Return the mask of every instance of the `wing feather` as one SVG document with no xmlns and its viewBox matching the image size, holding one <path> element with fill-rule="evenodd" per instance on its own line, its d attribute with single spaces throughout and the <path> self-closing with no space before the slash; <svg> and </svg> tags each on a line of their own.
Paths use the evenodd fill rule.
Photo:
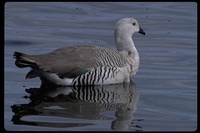
<svg viewBox="0 0 200 133">
<path fill-rule="evenodd" d="M 75 45 L 73 46 L 67 46 L 56 50 L 48 54 L 40 55 L 26 55 L 26 59 L 30 60 L 34 60 L 38 67 L 44 71 L 46 71 L 56 73 L 62 77 L 62 76 L 67 77 L 75 77 L 79 75 L 95 68 L 99 66 L 116 66 L 123 67 L 126 61 L 124 57 L 117 51 L 116 51 L 106 48 L 90 45 Z"/>
</svg>

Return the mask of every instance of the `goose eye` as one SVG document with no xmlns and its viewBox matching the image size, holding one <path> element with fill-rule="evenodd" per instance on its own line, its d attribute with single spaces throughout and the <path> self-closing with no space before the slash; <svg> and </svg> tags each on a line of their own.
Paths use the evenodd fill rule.
<svg viewBox="0 0 200 133">
<path fill-rule="evenodd" d="M 134 21 L 133 25 L 135 26 L 136 23 Z"/>
</svg>

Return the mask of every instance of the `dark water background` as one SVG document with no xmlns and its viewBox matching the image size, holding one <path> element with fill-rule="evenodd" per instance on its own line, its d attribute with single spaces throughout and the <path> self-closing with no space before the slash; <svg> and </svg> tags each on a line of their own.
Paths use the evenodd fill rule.
<svg viewBox="0 0 200 133">
<path fill-rule="evenodd" d="M 5 4 L 5 63 L 4 112 L 4 129 L 11 131 L 97 131 L 126 130 L 153 131 L 193 131 L 197 129 L 197 4 L 193 2 L 164 2 L 156 3 L 140 2 L 104 3 L 94 2 L 96 3 L 80 2 L 76 3 L 70 2 L 60 3 L 46 2 L 34 3 L 9 2 Z M 34 92 L 40 88 L 40 79 L 25 80 L 25 76 L 29 69 L 19 69 L 14 65 L 13 52 L 18 51 L 30 54 L 35 54 L 46 53 L 56 49 L 67 45 L 80 44 L 93 44 L 110 48 L 115 49 L 113 30 L 116 22 L 123 17 L 135 17 L 147 35 L 134 34 L 133 38 L 140 55 L 141 63 L 137 75 L 131 79 L 135 82 L 128 85 L 106 86 L 94 88 L 56 88 L 50 91 Z"/>
</svg>

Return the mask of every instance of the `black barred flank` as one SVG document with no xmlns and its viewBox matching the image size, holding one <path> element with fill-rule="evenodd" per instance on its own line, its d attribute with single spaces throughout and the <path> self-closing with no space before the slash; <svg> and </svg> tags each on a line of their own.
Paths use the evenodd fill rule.
<svg viewBox="0 0 200 133">
<path fill-rule="evenodd" d="M 120 70 L 116 67 L 99 67 L 95 69 L 85 73 L 81 75 L 74 79 L 73 80 L 72 84 L 75 86 L 78 85 L 84 86 L 93 85 L 97 85 L 104 84 L 102 83 L 106 80 L 113 79 L 115 74 L 117 74 Z"/>
</svg>

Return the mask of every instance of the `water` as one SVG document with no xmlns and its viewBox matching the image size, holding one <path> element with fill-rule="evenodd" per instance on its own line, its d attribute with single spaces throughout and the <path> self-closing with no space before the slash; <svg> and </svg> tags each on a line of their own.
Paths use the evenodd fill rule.
<svg viewBox="0 0 200 133">
<path fill-rule="evenodd" d="M 83 2 L 73 3 L 69 2 L 63 3 L 44 2 L 36 3 L 7 2 L 5 5 L 5 50 L 4 57 L 5 61 L 4 114 L 4 129 L 10 131 L 107 131 L 122 130 L 151 131 L 193 131 L 197 129 L 197 4 L 193 2 L 170 2 L 150 3 L 146 2 L 98 3 L 100 2 L 93 3 Z M 133 38 L 137 48 L 140 54 L 141 62 L 137 75 L 131 79 L 135 82 L 128 85 L 107 86 L 92 88 L 55 88 L 45 91 L 44 87 L 40 87 L 40 82 L 39 78 L 28 80 L 24 78 L 29 69 L 20 69 L 15 66 L 12 54 L 16 51 L 32 54 L 46 53 L 58 48 L 68 45 L 75 44 L 93 44 L 110 48 L 115 49 L 113 31 L 116 21 L 124 17 L 135 17 L 146 34 L 145 36 L 136 33 Z"/>
</svg>

